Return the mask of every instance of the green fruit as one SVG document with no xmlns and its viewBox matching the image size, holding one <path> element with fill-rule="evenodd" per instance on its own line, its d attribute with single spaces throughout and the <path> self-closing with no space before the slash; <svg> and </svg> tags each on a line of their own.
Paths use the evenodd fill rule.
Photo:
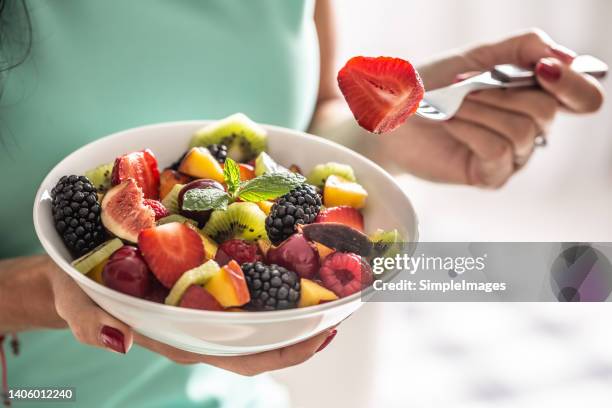
<svg viewBox="0 0 612 408">
<path fill-rule="evenodd" d="M 392 257 L 399 253 L 403 248 L 403 238 L 397 229 L 386 231 L 379 229 L 369 236 L 369 237 L 373 244 L 373 254 L 378 257 Z"/>
<path fill-rule="evenodd" d="M 165 300 L 165 304 L 174 306 L 178 305 L 186 290 L 192 285 L 203 285 L 213 276 L 220 271 L 219 265 L 214 260 L 210 260 L 205 263 L 197 267 L 183 273 L 179 279 L 175 283 Z"/>
<path fill-rule="evenodd" d="M 81 273 L 86 274 L 90 272 L 93 268 L 106 260 L 116 251 L 123 246 L 123 242 L 119 238 L 115 238 L 100 245 L 88 253 L 77 259 L 70 264 Z"/>
<path fill-rule="evenodd" d="M 255 161 L 255 174 L 257 177 L 264 174 L 282 172 L 288 172 L 289 170 L 278 164 L 265 152 L 261 152 L 257 157 Z"/>
<path fill-rule="evenodd" d="M 349 181 L 356 182 L 356 178 L 353 169 L 349 165 L 332 162 L 328 162 L 328 163 L 316 165 L 307 176 L 307 181 L 308 183 L 316 186 L 323 187 L 327 178 L 331 175 L 339 176 Z"/>
<path fill-rule="evenodd" d="M 170 223 L 175 222 L 183 223 L 187 223 L 197 227 L 197 222 L 193 220 L 178 214 L 172 214 L 168 216 L 163 218 L 162 218 L 157 221 L 157 225 L 159 226 Z"/>
<path fill-rule="evenodd" d="M 106 163 L 108 164 L 101 165 L 91 170 L 86 171 L 84 175 L 89 179 L 98 192 L 102 193 L 107 191 L 111 186 L 111 176 L 113 168 L 114 163 Z"/>
<path fill-rule="evenodd" d="M 267 143 L 267 133 L 265 129 L 251 120 L 245 115 L 241 113 L 237 113 L 228 117 L 208 125 L 196 132 L 191 141 L 190 147 L 206 147 L 213 144 L 222 144 L 228 147 L 228 156 L 238 162 L 245 162 L 253 159 L 260 153 L 266 149 Z"/>
<path fill-rule="evenodd" d="M 209 220 L 203 228 L 202 232 L 218 243 L 222 243 L 227 240 L 235 238 L 250 241 L 255 241 L 259 239 L 267 239 L 265 224 L 266 214 L 255 203 L 247 202 L 237 202 L 228 206 L 227 210 L 214 210 Z"/>
<path fill-rule="evenodd" d="M 162 203 L 167 210 L 172 214 L 178 214 L 180 211 L 178 203 L 179 194 L 181 190 L 184 186 L 183 184 L 175 184 L 169 193 L 162 199 Z"/>
</svg>

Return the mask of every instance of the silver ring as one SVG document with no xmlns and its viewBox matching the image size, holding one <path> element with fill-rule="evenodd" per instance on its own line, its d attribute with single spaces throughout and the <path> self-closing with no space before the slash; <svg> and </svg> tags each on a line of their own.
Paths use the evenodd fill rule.
<svg viewBox="0 0 612 408">
<path fill-rule="evenodd" d="M 545 135 L 543 134 L 539 134 L 534 140 L 534 146 L 537 147 L 543 147 L 547 146 L 547 139 Z"/>
</svg>

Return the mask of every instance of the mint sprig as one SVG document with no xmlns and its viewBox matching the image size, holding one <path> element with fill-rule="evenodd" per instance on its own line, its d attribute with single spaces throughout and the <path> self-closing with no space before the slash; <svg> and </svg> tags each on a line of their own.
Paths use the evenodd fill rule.
<svg viewBox="0 0 612 408">
<path fill-rule="evenodd" d="M 227 207 L 230 201 L 230 196 L 224 191 L 214 188 L 209 188 L 207 189 L 195 189 L 189 190 L 184 194 L 182 209 L 189 211 L 223 210 L 227 209 Z"/>
<path fill-rule="evenodd" d="M 227 158 L 224 165 L 224 177 L 226 184 L 228 188 L 228 194 L 233 195 L 240 186 L 240 169 L 237 163 L 231 158 Z"/>
<path fill-rule="evenodd" d="M 227 157 L 224 167 L 224 180 L 227 187 L 227 192 L 214 188 L 202 189 L 198 188 L 187 191 L 183 198 L 182 210 L 190 211 L 226 210 L 229 204 L 239 199 L 246 202 L 258 202 L 266 200 L 272 200 L 286 194 L 306 181 L 304 177 L 297 173 L 282 171 L 268 173 L 244 182 L 240 182 L 240 166 L 233 160 Z"/>
<path fill-rule="evenodd" d="M 288 193 L 293 189 L 304 183 L 305 179 L 302 175 L 296 173 L 286 172 L 278 172 L 276 173 L 267 173 L 243 183 L 241 185 L 236 194 L 241 200 L 251 202 L 257 202 L 267 200 L 271 200 Z"/>
</svg>

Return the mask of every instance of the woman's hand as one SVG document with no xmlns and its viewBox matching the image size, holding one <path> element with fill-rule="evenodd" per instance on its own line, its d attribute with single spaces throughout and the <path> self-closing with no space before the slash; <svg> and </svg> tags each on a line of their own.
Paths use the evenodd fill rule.
<svg viewBox="0 0 612 408">
<path fill-rule="evenodd" d="M 54 265 L 48 274 L 53 292 L 57 314 L 67 323 L 77 340 L 83 343 L 104 348 L 121 353 L 127 353 L 134 342 L 175 362 L 185 364 L 205 363 L 240 374 L 250 376 L 299 364 L 307 360 L 329 343 L 335 334 L 335 330 L 327 330 L 303 342 L 284 348 L 246 356 L 228 357 L 207 356 L 183 351 L 158 342 L 133 332 L 130 327 L 110 315 L 96 305 L 78 286 L 71 278 Z"/>
<path fill-rule="evenodd" d="M 489 70 L 495 65 L 510 63 L 535 69 L 541 89 L 488 90 L 469 95 L 458 112 L 456 117 L 447 122 L 437 123 L 414 117 L 394 133 L 380 136 L 377 140 L 381 146 L 377 155 L 381 160 L 390 159 L 404 170 L 431 180 L 474 185 L 493 188 L 500 187 L 529 160 L 533 152 L 536 137 L 546 134 L 557 113 L 564 110 L 575 113 L 588 113 L 597 111 L 603 103 L 603 93 L 600 84 L 592 77 L 573 71 L 570 66 L 575 53 L 557 45 L 545 34 L 539 31 L 531 31 L 499 42 L 475 47 L 438 60 L 419 68 L 427 90 L 443 87 L 473 73 Z"/>
</svg>

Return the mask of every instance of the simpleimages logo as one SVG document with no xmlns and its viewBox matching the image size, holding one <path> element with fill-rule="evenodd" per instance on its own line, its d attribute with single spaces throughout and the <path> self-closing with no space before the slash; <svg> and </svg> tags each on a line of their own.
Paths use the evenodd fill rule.
<svg viewBox="0 0 612 408">
<path fill-rule="evenodd" d="M 413 275 L 420 271 L 453 271 L 458 275 L 471 271 L 482 271 L 486 268 L 485 260 L 487 255 L 476 257 L 453 257 L 427 256 L 423 254 L 419 256 L 414 257 L 407 254 L 397 254 L 393 257 L 378 257 L 373 259 L 372 265 L 373 273 L 379 275 L 390 270 L 400 270 L 408 272 Z"/>
</svg>

